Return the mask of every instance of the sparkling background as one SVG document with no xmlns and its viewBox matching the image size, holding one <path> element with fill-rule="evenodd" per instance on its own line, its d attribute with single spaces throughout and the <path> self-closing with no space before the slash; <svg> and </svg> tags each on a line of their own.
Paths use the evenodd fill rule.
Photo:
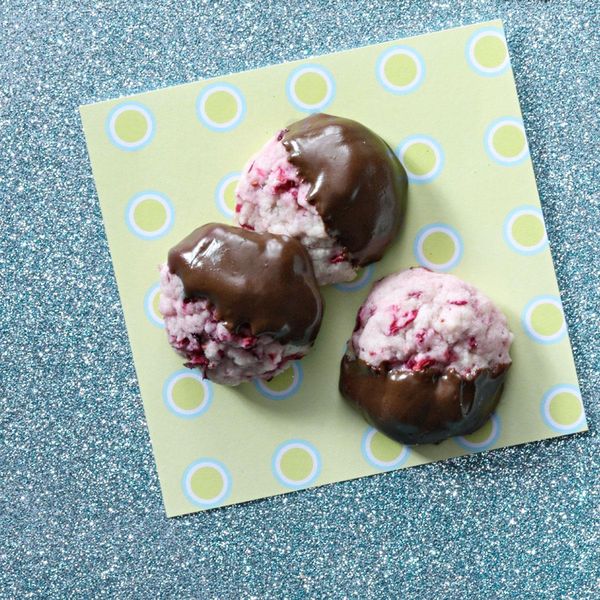
<svg viewBox="0 0 600 600">
<path fill-rule="evenodd" d="M 309 0 L 226 2 L 87 2 L 8 0 L 0 8 L 0 328 L 0 597 L 273 598 L 596 598 L 600 588 L 600 447 L 598 440 L 600 369 L 600 232 L 598 92 L 600 81 L 600 21 L 596 2 L 437 2 Z M 82 104 L 217 75 L 499 17 L 503 17 L 591 432 L 397 472 L 170 520 L 165 516 L 126 333 L 77 109 Z"/>
</svg>

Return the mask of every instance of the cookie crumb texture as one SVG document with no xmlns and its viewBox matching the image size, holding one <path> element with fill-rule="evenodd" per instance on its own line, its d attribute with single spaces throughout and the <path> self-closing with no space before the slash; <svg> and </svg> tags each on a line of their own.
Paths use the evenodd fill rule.
<svg viewBox="0 0 600 600">
<path fill-rule="evenodd" d="M 391 437 L 404 443 L 427 443 L 438 442 L 452 436 L 469 434 L 483 425 L 499 402 L 506 374 L 511 362 L 509 351 L 513 338 L 503 314 L 487 297 L 471 285 L 451 275 L 435 273 L 423 268 L 414 268 L 385 278 L 376 283 L 357 316 L 356 327 L 342 362 L 340 378 L 340 392 L 363 413 L 367 420 Z"/>
<path fill-rule="evenodd" d="M 168 263 L 160 268 L 161 283 L 160 310 L 163 316 L 169 343 L 186 361 L 186 366 L 199 369 L 205 378 L 221 384 L 234 385 L 257 378 L 268 380 L 287 368 L 290 362 L 302 358 L 309 352 L 320 327 L 323 305 L 309 257 L 300 243 L 293 239 L 269 234 L 262 235 L 223 225 L 209 224 L 196 230 L 170 251 Z"/>
</svg>

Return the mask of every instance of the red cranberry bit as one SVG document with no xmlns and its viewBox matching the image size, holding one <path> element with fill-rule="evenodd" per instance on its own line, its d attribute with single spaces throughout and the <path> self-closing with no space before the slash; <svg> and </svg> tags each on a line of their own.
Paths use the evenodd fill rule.
<svg viewBox="0 0 600 600">
<path fill-rule="evenodd" d="M 235 213 L 240 213 L 241 211 L 241 204 L 236 203 L 235 208 Z"/>
<path fill-rule="evenodd" d="M 418 344 L 423 344 L 427 333 L 426 330 L 421 330 L 417 332 L 416 331 L 415 337 L 417 341 Z"/>
<path fill-rule="evenodd" d="M 330 258 L 330 263 L 333 264 L 337 264 L 343 262 L 345 259 L 345 252 L 341 252 Z"/>
<path fill-rule="evenodd" d="M 240 224 L 242 228 L 247 229 L 245 230 L 255 231 L 255 228 L 253 226 L 243 223 L 245 224 Z"/>
<path fill-rule="evenodd" d="M 276 184 L 273 189 L 274 193 L 280 194 L 291 190 L 297 187 L 296 181 L 286 179 L 280 183 Z"/>
<path fill-rule="evenodd" d="M 407 298 L 415 298 L 417 299 L 421 297 L 422 296 L 422 292 L 420 291 L 412 291 L 408 293 Z"/>
<path fill-rule="evenodd" d="M 452 301 L 448 301 L 449 304 L 459 306 L 463 306 L 468 304 L 468 301 L 466 300 L 456 300 Z"/>
<path fill-rule="evenodd" d="M 456 355 L 452 348 L 447 348 L 444 354 L 444 359 L 447 363 L 451 363 L 452 362 L 456 359 Z"/>
<path fill-rule="evenodd" d="M 394 335 L 404 328 L 408 325 L 415 320 L 418 314 L 418 310 L 416 309 L 409 311 L 405 312 L 399 317 L 395 316 L 390 327 L 388 335 Z"/>
<path fill-rule="evenodd" d="M 477 342 L 474 336 L 470 337 L 468 342 L 470 351 L 471 350 L 473 350 L 477 349 Z"/>
<path fill-rule="evenodd" d="M 188 346 L 190 342 L 189 338 L 186 337 L 179 341 L 174 341 L 174 346 L 179 350 L 184 350 Z"/>
<path fill-rule="evenodd" d="M 411 368 L 416 371 L 421 371 L 430 366 L 435 364 L 436 361 L 432 358 L 428 357 L 425 357 L 415 362 L 414 367 Z"/>
<path fill-rule="evenodd" d="M 406 363 L 406 367 L 411 370 L 415 371 L 419 371 L 423 370 L 429 366 L 433 365 L 437 362 L 433 358 L 429 357 L 424 357 L 418 360 L 412 355 Z"/>
<path fill-rule="evenodd" d="M 190 364 L 194 366 L 208 366 L 209 364 L 209 360 L 202 354 L 196 354 L 190 356 Z"/>
<path fill-rule="evenodd" d="M 242 338 L 240 343 L 243 349 L 248 349 L 252 347 L 256 344 L 256 338 L 253 336 L 248 336 L 243 338 Z"/>
</svg>

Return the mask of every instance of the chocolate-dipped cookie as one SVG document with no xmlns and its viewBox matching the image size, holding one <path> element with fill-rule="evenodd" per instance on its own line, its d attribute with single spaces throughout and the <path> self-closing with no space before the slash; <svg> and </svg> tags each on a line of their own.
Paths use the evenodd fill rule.
<svg viewBox="0 0 600 600">
<path fill-rule="evenodd" d="M 320 285 L 354 279 L 357 268 L 379 260 L 398 232 L 406 203 L 407 179 L 405 170 L 389 146 L 380 136 L 356 121 L 324 114 L 315 114 L 292 124 L 279 132 L 250 160 L 244 170 L 236 191 L 236 220 L 243 227 L 261 232 L 282 233 L 297 237 L 309 251 Z"/>
<path fill-rule="evenodd" d="M 434 443 L 456 435 L 467 435 L 481 427 L 495 409 L 500 399 L 506 375 L 511 363 L 509 350 L 513 337 L 507 326 L 506 318 L 488 298 L 474 287 L 451 275 L 435 273 L 421 267 L 388 276 L 377 283 L 357 314 L 356 327 L 348 344 L 348 350 L 342 360 L 339 385 L 341 394 L 364 415 L 369 422 L 393 439 L 407 444 Z"/>
<path fill-rule="evenodd" d="M 167 263 L 161 267 L 161 287 L 160 310 L 163 315 L 169 342 L 175 350 L 185 357 L 187 366 L 199 368 L 205 377 L 219 383 L 234 385 L 256 378 L 269 379 L 286 368 L 290 361 L 301 358 L 308 352 L 320 328 L 323 305 L 310 259 L 304 247 L 294 238 L 271 234 L 260 234 L 240 228 L 218 224 L 207 224 L 195 230 L 170 250 Z"/>
</svg>

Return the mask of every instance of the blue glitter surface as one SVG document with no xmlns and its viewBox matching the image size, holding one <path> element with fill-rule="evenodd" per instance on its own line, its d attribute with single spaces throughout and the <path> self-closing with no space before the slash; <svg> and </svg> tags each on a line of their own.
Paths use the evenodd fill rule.
<svg viewBox="0 0 600 600">
<path fill-rule="evenodd" d="M 596 2 L 431 2 L 323 0 L 220 2 L 87 2 L 6 0 L 0 4 L 0 323 L 0 594 L 4 598 L 416 598 L 571 598 L 598 598 L 600 583 L 600 456 L 597 429 L 600 380 L 600 233 L 598 91 L 600 80 L 600 21 Z M 124 323 L 77 109 L 79 105 L 211 76 L 490 19 L 503 17 L 590 428 L 588 433 L 448 461 L 170 520 L 165 516 Z"/>
</svg>

